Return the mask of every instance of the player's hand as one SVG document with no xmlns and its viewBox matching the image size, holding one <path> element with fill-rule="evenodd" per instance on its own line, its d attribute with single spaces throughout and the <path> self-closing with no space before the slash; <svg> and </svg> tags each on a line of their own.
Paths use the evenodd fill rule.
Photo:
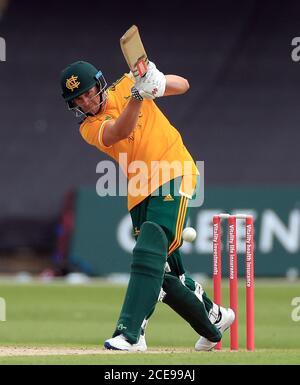
<svg viewBox="0 0 300 385">
<path fill-rule="evenodd" d="M 165 91 L 166 85 L 166 78 L 164 74 L 160 71 L 159 71 L 154 63 L 150 61 L 148 65 L 148 70 L 145 76 L 145 81 L 148 86 L 148 84 L 152 84 L 157 87 L 157 92 L 155 96 L 155 97 L 159 97 L 163 96 Z M 147 87 L 146 85 L 146 89 L 147 91 Z"/>
<path fill-rule="evenodd" d="M 154 62 L 149 61 L 148 66 L 148 70 L 146 74 L 147 77 L 147 73 L 148 75 L 150 71 L 154 70 L 158 69 L 157 68 Z"/>
<path fill-rule="evenodd" d="M 141 82 L 139 79 L 135 84 L 135 87 L 134 87 L 138 92 L 140 96 L 144 99 L 152 99 L 152 100 L 156 98 L 157 88 L 155 85 L 145 85 L 145 82 Z"/>
<path fill-rule="evenodd" d="M 135 86 L 138 90 L 140 94 L 143 98 L 150 99 L 154 99 L 163 96 L 165 91 L 166 85 L 166 79 L 164 74 L 158 70 L 153 62 L 149 62 L 147 74 L 144 77 L 140 78 L 136 81 Z"/>
</svg>

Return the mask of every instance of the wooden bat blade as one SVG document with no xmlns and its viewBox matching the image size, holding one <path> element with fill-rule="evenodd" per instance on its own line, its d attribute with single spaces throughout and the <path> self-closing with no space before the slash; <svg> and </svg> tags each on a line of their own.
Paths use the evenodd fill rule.
<svg viewBox="0 0 300 385">
<path fill-rule="evenodd" d="M 137 26 L 133 25 L 120 39 L 120 44 L 123 54 L 128 65 L 134 76 L 136 77 L 140 76 L 140 77 L 144 76 L 148 69 L 148 65 L 149 61 L 147 55 L 140 37 L 139 31 Z"/>
</svg>

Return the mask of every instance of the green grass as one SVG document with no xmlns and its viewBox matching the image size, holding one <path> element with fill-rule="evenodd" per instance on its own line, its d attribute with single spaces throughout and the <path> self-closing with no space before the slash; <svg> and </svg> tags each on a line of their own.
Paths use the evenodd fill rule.
<svg viewBox="0 0 300 385">
<path fill-rule="evenodd" d="M 244 352 L 233 353 L 228 351 L 223 353 L 216 352 L 210 353 L 200 352 L 202 353 L 181 353 L 159 354 L 146 354 L 140 353 L 136 354 L 130 353 L 129 354 L 123 353 L 115 356 L 103 355 L 90 355 L 78 356 L 74 355 L 58 356 L 17 357 L 1 357 L 0 364 L 4 364 L 9 365 L 13 364 L 24 365 L 44 365 L 48 364 L 55 365 L 223 365 L 232 364 L 236 365 L 257 364 L 261 365 L 268 364 L 281 365 L 279 364 L 299 365 L 300 361 L 300 349 L 296 350 L 282 350 L 274 351 L 262 350 L 254 353 Z"/>
<path fill-rule="evenodd" d="M 19 346 L 36 347 L 41 346 L 90 348 L 101 347 L 105 339 L 111 336 L 119 313 L 125 291 L 124 287 L 100 284 L 81 286 L 71 286 L 63 284 L 10 284 L 0 283 L 0 297 L 5 298 L 7 305 L 7 322 L 0 322 L 0 346 Z M 291 317 L 292 307 L 291 302 L 294 297 L 300 297 L 299 283 L 290 284 L 283 281 L 257 281 L 255 295 L 255 315 L 256 351 L 198 353 L 190 352 L 184 353 L 138 354 L 114 354 L 22 357 L 0 357 L 0 364 L 123 364 L 167 364 L 264 364 L 300 364 L 300 322 L 294 322 Z M 159 304 L 147 330 L 147 342 L 149 347 L 154 348 L 172 347 L 192 349 L 198 336 L 189 326 L 164 304 Z M 245 348 L 245 314 L 244 289 L 242 284 L 239 289 L 239 329 L 241 350 Z M 229 346 L 229 335 L 227 332 L 222 342 L 225 348 Z M 224 295 L 224 303 L 228 305 L 228 288 L 225 284 Z M 211 286 L 207 286 L 207 292 L 211 295 Z"/>
</svg>

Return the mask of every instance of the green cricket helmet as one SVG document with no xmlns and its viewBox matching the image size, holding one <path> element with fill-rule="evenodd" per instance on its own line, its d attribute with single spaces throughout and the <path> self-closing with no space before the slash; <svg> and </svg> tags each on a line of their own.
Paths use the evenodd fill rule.
<svg viewBox="0 0 300 385">
<path fill-rule="evenodd" d="M 61 78 L 61 87 L 63 92 L 62 95 L 69 107 L 69 109 L 73 110 L 76 114 L 78 116 L 86 115 L 80 108 L 73 104 L 73 100 L 93 87 L 97 85 L 98 91 L 97 95 L 100 95 L 100 102 L 99 107 L 105 102 L 107 97 L 106 93 L 107 83 L 101 71 L 97 70 L 93 65 L 87 62 L 83 61 L 78 61 L 71 64 L 66 68 L 62 71 Z"/>
</svg>

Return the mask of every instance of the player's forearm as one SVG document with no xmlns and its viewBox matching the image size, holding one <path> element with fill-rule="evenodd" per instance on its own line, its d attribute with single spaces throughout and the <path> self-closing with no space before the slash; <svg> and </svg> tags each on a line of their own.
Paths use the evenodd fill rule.
<svg viewBox="0 0 300 385">
<path fill-rule="evenodd" d="M 175 75 L 165 75 L 166 79 L 166 87 L 165 91 L 164 96 L 177 95 L 183 94 L 183 93 L 187 92 L 189 88 L 189 84 L 187 80 L 185 78 Z"/>
<path fill-rule="evenodd" d="M 128 137 L 135 127 L 137 123 L 141 108 L 142 104 L 142 102 L 138 100 L 131 98 L 128 103 L 126 107 L 119 117 L 116 120 L 114 124 L 114 131 L 119 135 L 120 139 L 124 139 Z"/>
</svg>

